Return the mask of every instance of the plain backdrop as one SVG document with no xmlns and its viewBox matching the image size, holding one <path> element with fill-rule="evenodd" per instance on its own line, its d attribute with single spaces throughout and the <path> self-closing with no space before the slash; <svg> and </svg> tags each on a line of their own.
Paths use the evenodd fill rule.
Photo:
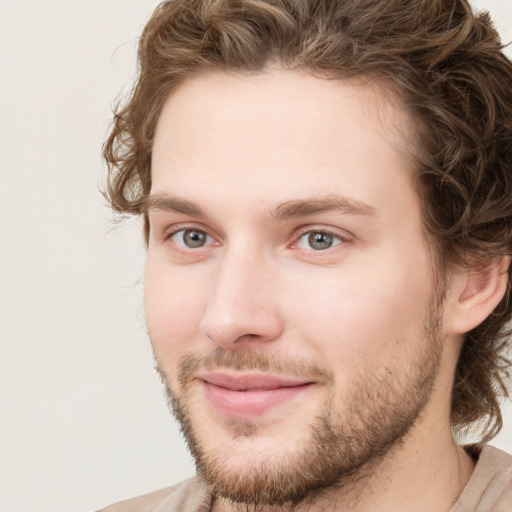
<svg viewBox="0 0 512 512">
<path fill-rule="evenodd" d="M 113 230 L 112 217 L 98 190 L 106 173 L 99 154 L 110 118 L 111 107 L 118 93 L 129 86 L 134 74 L 137 37 L 157 2 L 153 0 L 90 0 L 86 3 L 69 0 L 0 0 L 0 163 L 1 167 L 0 224 L 0 510 L 7 512 L 91 512 L 107 504 L 175 483 L 193 474 L 193 465 L 165 403 L 162 387 L 154 371 L 151 352 L 144 325 L 142 286 L 144 254 L 139 223 L 133 221 Z M 512 40 L 512 0 L 479 0 L 475 5 L 490 9 L 505 40 Z M 505 428 L 493 444 L 512 452 L 512 410 L 507 408 Z"/>
</svg>

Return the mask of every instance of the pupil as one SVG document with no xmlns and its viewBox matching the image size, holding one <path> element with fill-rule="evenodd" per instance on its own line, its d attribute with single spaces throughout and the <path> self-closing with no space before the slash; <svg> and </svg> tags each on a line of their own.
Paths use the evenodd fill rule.
<svg viewBox="0 0 512 512">
<path fill-rule="evenodd" d="M 326 249 L 332 246 L 333 240 L 333 236 L 325 233 L 314 232 L 309 235 L 308 239 L 309 244 L 313 249 L 318 250 Z"/>
<path fill-rule="evenodd" d="M 184 241 L 186 246 L 193 248 L 201 247 L 205 241 L 205 233 L 198 231 L 186 231 L 184 234 Z"/>
</svg>

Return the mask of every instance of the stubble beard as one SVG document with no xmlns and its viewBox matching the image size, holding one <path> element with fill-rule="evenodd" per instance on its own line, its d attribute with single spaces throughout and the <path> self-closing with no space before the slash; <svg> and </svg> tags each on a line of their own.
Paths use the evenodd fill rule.
<svg viewBox="0 0 512 512">
<path fill-rule="evenodd" d="M 247 458 L 238 466 L 229 460 L 231 454 L 216 450 L 215 440 L 202 438 L 197 432 L 197 422 L 192 411 L 191 396 L 193 375 L 199 367 L 210 369 L 217 367 L 258 371 L 287 370 L 289 375 L 326 374 L 322 369 L 308 364 L 276 361 L 253 349 L 232 352 L 218 349 L 205 358 L 191 354 L 180 365 L 178 392 L 173 391 L 162 367 L 158 370 L 166 386 L 170 406 L 180 426 L 196 465 L 199 476 L 208 487 L 213 497 L 220 497 L 234 504 L 245 504 L 244 510 L 257 510 L 289 504 L 293 508 L 304 502 L 311 502 L 326 489 L 343 487 L 368 476 L 393 448 L 399 446 L 418 419 L 429 400 L 439 368 L 442 349 L 440 318 L 437 307 L 424 324 L 424 348 L 400 375 L 393 375 L 391 369 L 383 368 L 390 378 L 377 377 L 375 369 L 366 365 L 366 370 L 354 381 L 342 407 L 327 399 L 319 415 L 313 418 L 309 426 L 309 438 L 302 441 L 295 451 L 277 459 L 270 453 L 258 460 Z M 233 438 L 258 436 L 258 426 L 252 422 L 231 420 L 225 424 Z"/>
</svg>

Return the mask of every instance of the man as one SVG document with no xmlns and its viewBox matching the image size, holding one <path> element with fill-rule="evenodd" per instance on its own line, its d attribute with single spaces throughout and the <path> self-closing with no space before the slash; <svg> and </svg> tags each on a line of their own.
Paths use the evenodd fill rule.
<svg viewBox="0 0 512 512">
<path fill-rule="evenodd" d="M 475 17 L 465 0 L 172 0 L 159 5 L 140 40 L 140 74 L 130 99 L 119 108 L 104 152 L 110 169 L 108 196 L 115 211 L 143 215 L 147 248 L 145 303 L 148 331 L 170 402 L 197 464 L 198 477 L 173 487 L 106 508 L 114 511 L 381 511 L 512 511 L 512 457 L 485 444 L 502 426 L 498 397 L 505 393 L 507 324 L 512 312 L 509 281 L 512 246 L 512 67 L 486 14 Z M 479 427 L 481 443 L 464 447 L 464 435 Z"/>
</svg>

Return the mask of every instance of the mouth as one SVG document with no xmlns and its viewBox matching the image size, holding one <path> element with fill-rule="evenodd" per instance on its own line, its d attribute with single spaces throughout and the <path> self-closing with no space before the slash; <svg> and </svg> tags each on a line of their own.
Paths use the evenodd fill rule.
<svg viewBox="0 0 512 512">
<path fill-rule="evenodd" d="M 262 374 L 231 374 L 219 372 L 206 373 L 197 377 L 201 384 L 207 399 L 217 412 L 224 416 L 242 419 L 253 419 L 263 415 L 270 410 L 276 407 L 290 402 L 315 384 L 310 380 L 291 379 Z"/>
</svg>

